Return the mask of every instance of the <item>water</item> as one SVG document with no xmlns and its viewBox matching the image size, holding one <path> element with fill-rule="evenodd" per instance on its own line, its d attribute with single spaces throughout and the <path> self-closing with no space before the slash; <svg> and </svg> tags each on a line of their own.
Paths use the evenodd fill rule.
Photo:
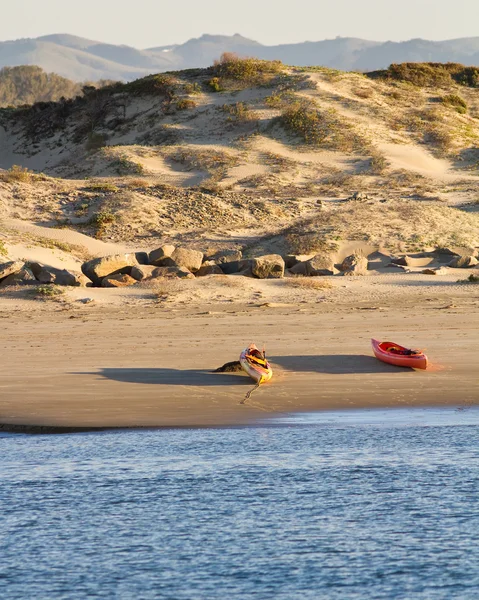
<svg viewBox="0 0 479 600">
<path fill-rule="evenodd" d="M 7 600 L 100 598 L 231 599 L 468 599 L 479 598 L 479 410 L 440 409 L 411 411 L 371 411 L 306 415 L 278 419 L 274 426 L 204 430 L 129 431 L 53 436 L 0 435 L 0 522 L 1 528 L 0 595 Z"/>
</svg>

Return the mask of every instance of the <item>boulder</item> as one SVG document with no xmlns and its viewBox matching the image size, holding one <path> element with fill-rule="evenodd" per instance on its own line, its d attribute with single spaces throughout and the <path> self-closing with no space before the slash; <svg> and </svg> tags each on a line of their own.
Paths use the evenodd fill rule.
<svg viewBox="0 0 479 600">
<path fill-rule="evenodd" d="M 212 258 L 216 264 L 221 264 L 234 262 L 242 260 L 242 252 L 239 250 L 229 250 L 221 253 L 215 254 Z"/>
<path fill-rule="evenodd" d="M 392 265 L 401 266 L 411 266 L 411 258 L 406 255 L 404 256 L 391 258 L 391 263 Z"/>
<path fill-rule="evenodd" d="M 152 279 L 159 278 L 171 278 L 194 279 L 195 276 L 188 270 L 181 267 L 173 266 L 171 267 L 157 267 L 153 272 L 151 277 Z"/>
<path fill-rule="evenodd" d="M 199 277 L 211 275 L 222 275 L 224 274 L 222 270 L 219 265 L 213 264 L 206 264 L 201 267 L 195 274 L 196 277 Z"/>
<path fill-rule="evenodd" d="M 170 258 L 175 250 L 175 246 L 170 244 L 166 244 L 149 253 L 148 260 L 150 265 L 163 266 L 164 259 Z"/>
<path fill-rule="evenodd" d="M 149 263 L 149 257 L 148 253 L 144 252 L 136 252 L 135 255 L 137 262 L 141 265 L 148 265 Z"/>
<path fill-rule="evenodd" d="M 202 252 L 195 250 L 184 248 L 176 248 L 172 254 L 171 259 L 175 262 L 178 267 L 183 267 L 193 273 L 197 271 L 201 268 L 203 261 L 204 256 Z"/>
<path fill-rule="evenodd" d="M 152 265 L 139 265 L 131 268 L 130 276 L 134 278 L 135 280 L 140 281 L 151 278 L 155 272 L 159 267 Z"/>
<path fill-rule="evenodd" d="M 296 255 L 286 255 L 283 257 L 285 264 L 286 269 L 290 269 L 301 262 L 301 258 L 300 258 Z"/>
<path fill-rule="evenodd" d="M 17 272 L 13 273 L 9 275 L 0 282 L 0 287 L 14 286 L 19 285 L 25 285 L 30 284 L 36 282 L 35 278 L 32 271 L 27 267 L 23 267 Z"/>
<path fill-rule="evenodd" d="M 445 247 L 435 247 L 435 252 L 440 255 L 449 256 L 458 256 L 457 252 L 449 248 Z"/>
<path fill-rule="evenodd" d="M 478 264 L 478 260 L 472 255 L 466 256 L 456 256 L 453 260 L 449 262 L 447 266 L 454 268 L 468 268 L 476 266 Z"/>
<path fill-rule="evenodd" d="M 326 255 L 317 255 L 312 258 L 306 262 L 306 270 L 308 276 L 326 276 L 334 274 L 334 264 L 333 260 L 330 256 Z"/>
<path fill-rule="evenodd" d="M 66 270 L 67 269 L 58 269 L 53 267 L 42 265 L 38 263 L 30 263 L 29 266 L 37 281 L 44 283 L 51 283 L 64 286 L 79 286 L 86 285 L 86 279 L 83 274 Z"/>
<path fill-rule="evenodd" d="M 308 276 L 308 273 L 309 274 L 307 261 L 302 261 L 300 262 L 299 262 L 289 269 L 290 274 L 297 276 Z"/>
<path fill-rule="evenodd" d="M 25 263 L 18 261 L 10 261 L 0 265 L 0 281 L 11 275 L 21 271 Z"/>
<path fill-rule="evenodd" d="M 241 272 L 251 267 L 252 261 L 251 259 L 241 259 L 243 260 L 221 263 L 220 267 L 223 273 L 228 275 Z"/>
<path fill-rule="evenodd" d="M 340 271 L 342 271 L 344 275 L 366 275 L 368 266 L 368 261 L 366 257 L 360 254 L 356 253 L 345 258 L 339 267 Z"/>
<path fill-rule="evenodd" d="M 99 286 L 104 277 L 119 274 L 130 274 L 132 266 L 138 266 L 139 264 L 136 258 L 135 254 L 121 254 L 119 255 L 107 256 L 94 259 L 83 263 L 81 270 L 95 285 Z"/>
<path fill-rule="evenodd" d="M 127 274 L 115 274 L 104 277 L 101 282 L 101 287 L 108 288 L 128 287 L 137 283 L 136 279 Z"/>
<path fill-rule="evenodd" d="M 284 277 L 285 263 L 282 257 L 277 254 L 271 254 L 252 259 L 252 273 L 254 277 L 262 279 L 275 279 Z"/>
</svg>

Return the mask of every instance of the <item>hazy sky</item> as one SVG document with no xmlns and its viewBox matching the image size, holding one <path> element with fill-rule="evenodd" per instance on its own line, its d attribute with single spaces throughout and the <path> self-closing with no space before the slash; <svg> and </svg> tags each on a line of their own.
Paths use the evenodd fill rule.
<svg viewBox="0 0 479 600">
<path fill-rule="evenodd" d="M 205 33 L 231 34 L 238 33 L 266 44 L 272 44 L 351 36 L 377 40 L 403 40 L 418 37 L 435 40 L 479 35 L 479 0 L 351 0 L 76 0 L 1 0 L 0 41 L 29 37 L 36 37 L 52 33 L 69 33 L 101 41 L 143 48 L 182 42 Z"/>
</svg>

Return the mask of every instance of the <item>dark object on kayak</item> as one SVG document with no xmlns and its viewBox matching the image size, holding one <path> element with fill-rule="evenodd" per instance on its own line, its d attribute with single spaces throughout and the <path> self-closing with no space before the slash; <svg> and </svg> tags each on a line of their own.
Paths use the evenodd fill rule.
<svg viewBox="0 0 479 600">
<path fill-rule="evenodd" d="M 428 361 L 427 356 L 420 350 L 412 350 L 395 343 L 387 341 L 380 342 L 380 341 L 373 339 L 371 341 L 374 353 L 379 360 L 392 365 L 418 369 L 426 369 Z"/>
</svg>

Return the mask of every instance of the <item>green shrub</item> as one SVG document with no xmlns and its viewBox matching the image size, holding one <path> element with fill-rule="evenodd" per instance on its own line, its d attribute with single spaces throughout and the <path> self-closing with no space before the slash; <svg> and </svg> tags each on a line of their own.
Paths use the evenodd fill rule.
<svg viewBox="0 0 479 600">
<path fill-rule="evenodd" d="M 341 118 L 334 109 L 320 110 L 317 104 L 313 101 L 303 99 L 285 107 L 279 120 L 280 124 L 288 131 L 302 139 L 306 144 L 344 151 L 368 150 L 368 141 L 355 131 L 351 124 Z"/>
<path fill-rule="evenodd" d="M 94 214 L 89 220 L 88 224 L 96 226 L 98 228 L 102 228 L 106 225 L 114 223 L 116 220 L 116 216 L 111 212 L 106 210 L 102 210 Z"/>
<path fill-rule="evenodd" d="M 388 69 L 371 72 L 367 74 L 367 77 L 406 82 L 416 86 L 425 87 L 432 87 L 449 86 L 454 83 L 469 87 L 479 87 L 479 69 L 476 67 L 465 67 L 464 65 L 456 63 L 438 63 L 428 62 L 426 63 L 411 63 L 391 64 Z"/>
<path fill-rule="evenodd" d="M 142 175 L 145 173 L 145 169 L 141 163 L 133 161 L 127 156 L 121 156 L 111 162 L 110 165 L 115 171 L 119 175 Z"/>
<path fill-rule="evenodd" d="M 178 81 L 172 76 L 165 74 L 155 74 L 134 81 L 121 86 L 122 91 L 129 92 L 136 94 L 161 95 L 171 99 L 175 96 L 178 85 Z"/>
<path fill-rule="evenodd" d="M 308 101 L 298 101 L 284 109 L 281 117 L 281 121 L 285 128 L 292 133 L 301 137 L 307 144 L 319 144 L 328 136 L 328 129 L 324 119 L 316 106 Z"/>
<path fill-rule="evenodd" d="M 106 146 L 106 136 L 95 132 L 90 132 L 87 139 L 85 146 L 87 151 L 94 151 Z"/>
<path fill-rule="evenodd" d="M 464 115 L 467 111 L 467 104 L 465 100 L 460 96 L 456 94 L 449 94 L 444 96 L 441 100 L 444 105 L 449 106 L 455 109 L 459 113 Z"/>
<path fill-rule="evenodd" d="M 248 104 L 244 102 L 238 102 L 231 104 L 224 104 L 221 108 L 222 111 L 229 115 L 228 120 L 233 121 L 239 122 L 243 122 L 250 121 L 256 118 L 258 116 L 250 108 Z"/>
<path fill-rule="evenodd" d="M 251 86 L 264 85 L 268 84 L 276 77 L 283 72 L 284 68 L 283 64 L 279 61 L 272 61 L 262 60 L 255 58 L 242 58 L 232 53 L 224 53 L 221 57 L 219 61 L 216 61 L 209 71 L 215 76 L 208 82 L 208 86 L 214 91 L 222 91 L 226 88 L 239 89 Z"/>
<path fill-rule="evenodd" d="M 17 165 L 13 165 L 9 170 L 0 173 L 0 181 L 3 181 L 7 183 L 24 182 L 29 182 L 36 176 L 33 172 L 26 168 Z"/>
<path fill-rule="evenodd" d="M 215 61 L 213 69 L 216 76 L 243 82 L 253 82 L 265 75 L 270 74 L 279 74 L 285 69 L 281 61 L 270 61 L 253 58 L 242 58 L 233 53 L 224 53 L 221 57 L 219 61 Z"/>
<path fill-rule="evenodd" d="M 224 89 L 222 85 L 221 86 L 221 81 L 219 77 L 215 77 L 213 78 L 207 82 L 207 86 L 214 92 L 218 93 L 224 91 Z"/>
<path fill-rule="evenodd" d="M 35 297 L 40 298 L 46 299 L 51 298 L 53 299 L 62 296 L 65 292 L 65 290 L 52 284 L 44 284 L 31 289 L 30 293 Z"/>
<path fill-rule="evenodd" d="M 183 89 L 184 93 L 191 95 L 197 95 L 201 93 L 201 87 L 198 83 L 194 82 L 196 83 L 188 83 L 184 84 Z"/>
<path fill-rule="evenodd" d="M 190 99 L 182 98 L 176 102 L 176 106 L 177 110 L 186 110 L 195 108 L 198 105 L 194 101 Z"/>
<path fill-rule="evenodd" d="M 101 183 L 95 183 L 85 188 L 86 191 L 95 192 L 110 192 L 115 193 L 119 191 L 119 188 L 113 184 L 108 182 L 103 182 Z"/>
</svg>

